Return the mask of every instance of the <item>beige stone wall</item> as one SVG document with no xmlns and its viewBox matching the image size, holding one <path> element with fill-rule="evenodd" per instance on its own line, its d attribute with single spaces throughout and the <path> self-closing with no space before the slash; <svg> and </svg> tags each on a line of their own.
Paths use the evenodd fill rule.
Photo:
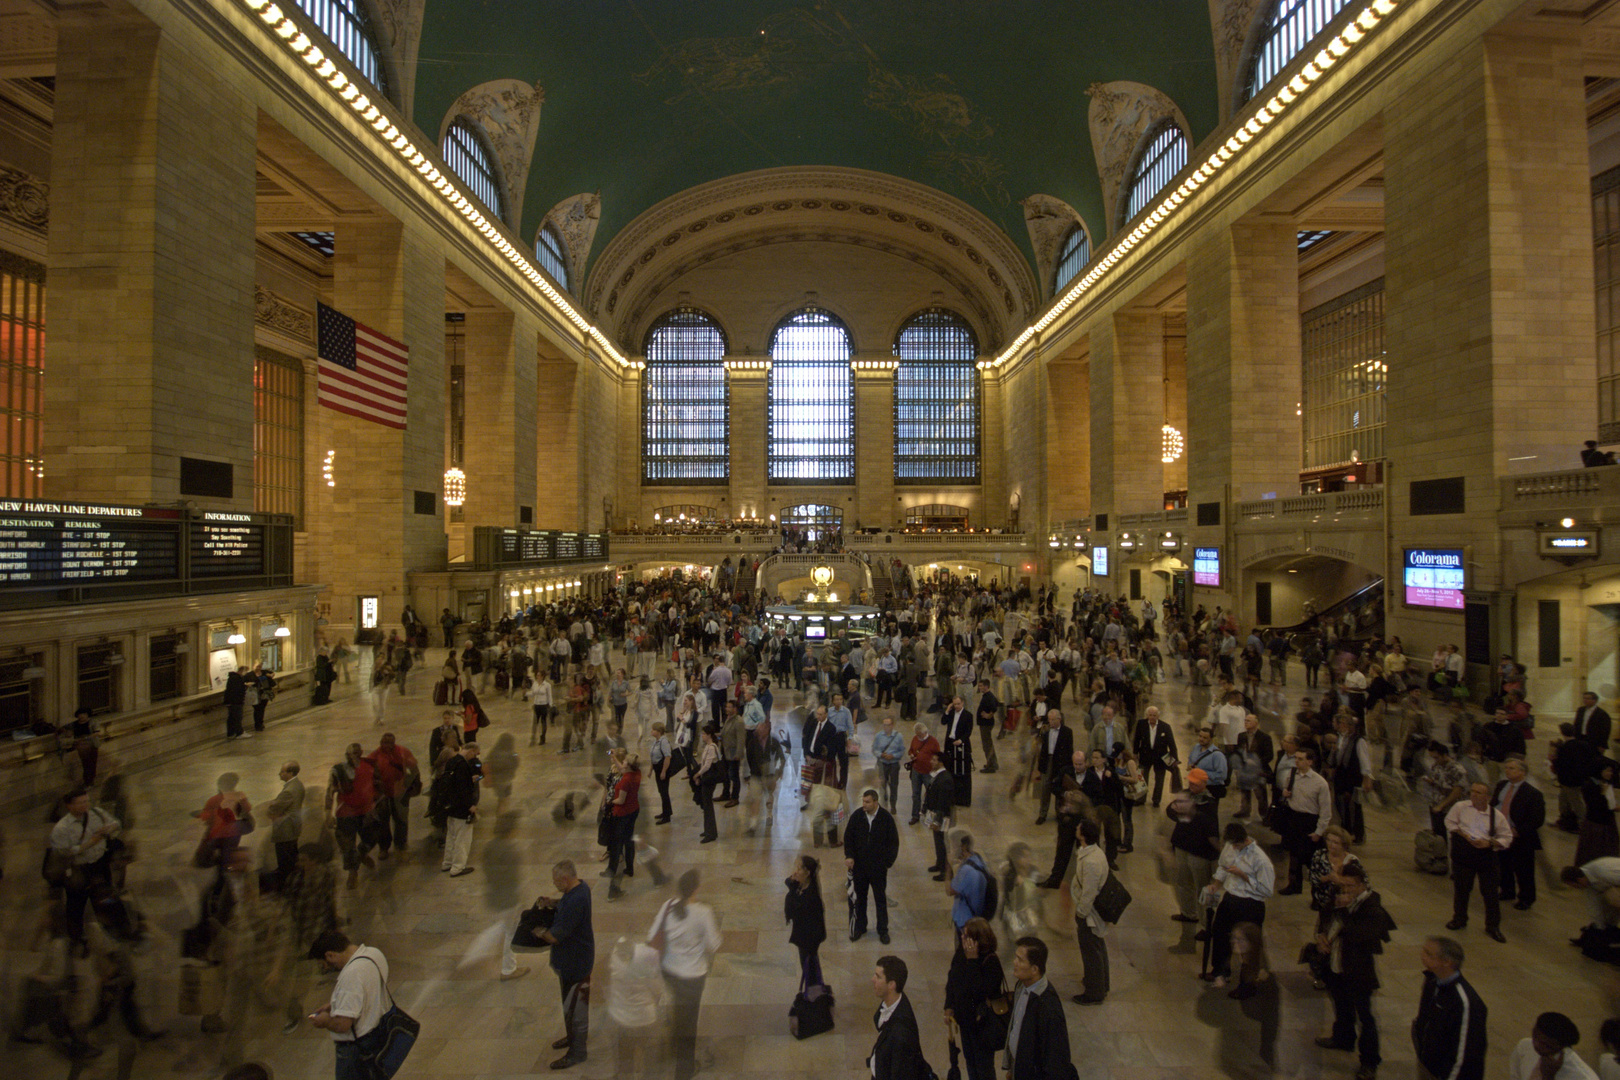
<svg viewBox="0 0 1620 1080">
<path fill-rule="evenodd" d="M 138 502 L 178 500 L 180 457 L 230 463 L 235 479 L 231 500 L 197 499 L 202 505 L 252 509 L 254 118 L 253 102 L 238 92 L 235 66 L 205 63 L 143 21 L 64 21 L 59 32 L 49 264 L 51 332 L 47 339 L 46 491 L 52 497 Z"/>
<path fill-rule="evenodd" d="M 1165 320 L 1159 313 L 1121 312 L 1095 327 L 1090 337 L 1091 489 L 1094 512 L 1139 513 L 1161 509 L 1164 488 L 1160 446 L 1163 417 L 1163 396 Z"/>
<path fill-rule="evenodd" d="M 520 320 L 510 311 L 469 311 L 464 322 L 466 387 L 465 471 L 470 479 L 463 516 L 468 527 L 482 525 L 514 527 L 519 523 L 519 506 L 534 506 L 536 486 L 536 328 L 532 320 Z"/>
<path fill-rule="evenodd" d="M 986 387 L 996 386 L 1001 402 L 997 414 L 1003 458 L 999 465 L 1006 483 L 1006 504 L 1016 495 L 1020 505 L 1020 526 L 1024 531 L 1041 530 L 1049 517 L 1047 465 L 1048 438 L 1047 373 L 1045 364 L 1030 361 L 1010 370 L 1004 368 L 986 380 Z M 993 446 L 988 437 L 990 433 L 987 426 L 987 445 Z M 993 519 L 989 523 L 994 525 L 1000 522 Z"/>
</svg>

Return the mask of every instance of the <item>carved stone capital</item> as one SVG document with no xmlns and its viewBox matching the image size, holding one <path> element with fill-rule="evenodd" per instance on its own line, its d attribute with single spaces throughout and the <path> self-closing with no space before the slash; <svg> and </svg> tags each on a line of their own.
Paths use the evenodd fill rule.
<svg viewBox="0 0 1620 1080">
<path fill-rule="evenodd" d="M 314 344 L 314 318 L 312 313 L 288 301 L 261 285 L 255 285 L 255 319 L 258 324 L 283 335 L 307 344 Z"/>
<path fill-rule="evenodd" d="M 49 185 L 31 174 L 0 165 L 0 217 L 29 231 L 45 234 L 48 223 L 49 201 Z"/>
</svg>

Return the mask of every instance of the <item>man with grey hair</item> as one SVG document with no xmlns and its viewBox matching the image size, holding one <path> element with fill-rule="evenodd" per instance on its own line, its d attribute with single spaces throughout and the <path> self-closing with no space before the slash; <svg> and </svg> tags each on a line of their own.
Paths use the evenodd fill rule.
<svg viewBox="0 0 1620 1080">
<path fill-rule="evenodd" d="M 1425 972 L 1418 1013 L 1412 1024 L 1411 1035 L 1418 1062 L 1419 1080 L 1483 1080 L 1486 1051 L 1487 1009 L 1474 988 L 1461 976 L 1464 948 L 1452 938 L 1436 936 L 1425 940 L 1420 955 Z"/>
<path fill-rule="evenodd" d="M 285 881 L 297 866 L 298 848 L 302 825 L 302 810 L 305 799 L 305 789 L 302 781 L 298 778 L 301 768 L 297 761 L 286 761 L 278 773 L 284 787 L 266 807 L 266 815 L 271 824 L 271 837 L 277 861 L 276 875 L 278 881 Z"/>
<path fill-rule="evenodd" d="M 551 946 L 550 965 L 559 977 L 565 1033 L 551 1048 L 566 1051 L 564 1056 L 550 1063 L 551 1069 L 564 1069 L 587 1060 L 588 1010 L 591 971 L 594 964 L 594 941 L 590 887 L 579 879 L 575 865 L 564 859 L 553 866 L 553 883 L 560 895 L 556 903 L 556 915 L 550 928 L 538 932 L 537 936 Z"/>
</svg>

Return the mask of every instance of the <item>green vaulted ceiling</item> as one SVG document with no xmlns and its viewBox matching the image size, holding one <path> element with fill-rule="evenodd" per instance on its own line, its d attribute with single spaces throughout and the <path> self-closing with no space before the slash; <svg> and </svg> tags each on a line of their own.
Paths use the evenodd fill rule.
<svg viewBox="0 0 1620 1080">
<path fill-rule="evenodd" d="M 1195 143 L 1218 123 L 1208 0 L 832 0 L 820 3 L 765 0 L 427 0 L 415 95 L 416 123 L 433 134 L 460 93 L 489 79 L 512 78 L 542 85 L 544 96 L 521 228 L 529 238 L 548 209 L 570 194 L 600 190 L 602 207 L 593 255 L 638 214 L 691 186 L 745 171 L 782 166 L 845 166 L 895 174 L 955 195 L 986 214 L 1031 256 L 1019 199 L 1038 192 L 1064 199 L 1085 218 L 1095 238 L 1106 234 L 1098 174 L 1087 131 L 1087 86 L 1126 79 L 1163 90 L 1186 114 Z"/>
</svg>

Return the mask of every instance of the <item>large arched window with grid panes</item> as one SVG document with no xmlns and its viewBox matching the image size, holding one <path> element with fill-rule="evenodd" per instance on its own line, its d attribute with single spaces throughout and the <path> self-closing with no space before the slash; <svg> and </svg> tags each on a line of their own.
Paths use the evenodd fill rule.
<svg viewBox="0 0 1620 1080">
<path fill-rule="evenodd" d="M 834 314 L 811 306 L 784 319 L 774 331 L 769 350 L 772 364 L 768 383 L 768 480 L 773 483 L 853 483 L 855 476 L 854 429 L 854 386 L 851 368 L 852 344 L 846 327 Z"/>
<path fill-rule="evenodd" d="M 1120 223 L 1125 224 L 1146 208 L 1171 179 L 1186 165 L 1188 157 L 1188 143 L 1186 135 L 1174 120 L 1167 119 L 1149 131 L 1145 137 L 1127 188 Z"/>
<path fill-rule="evenodd" d="M 1257 95 L 1300 53 L 1316 38 L 1333 18 L 1348 4 L 1350 0 L 1271 0 L 1270 9 L 1253 53 L 1247 79 L 1244 83 L 1242 101 L 1248 101 Z"/>
<path fill-rule="evenodd" d="M 540 266 L 565 290 L 569 288 L 567 265 L 563 250 L 563 242 L 555 226 L 549 221 L 542 225 L 536 236 L 535 253 Z"/>
<path fill-rule="evenodd" d="M 899 331 L 893 349 L 897 361 L 894 395 L 895 431 L 894 461 L 896 483 L 943 483 L 978 484 L 980 477 L 980 402 L 977 340 L 969 324 L 954 312 L 932 308 L 914 315 Z"/>
<path fill-rule="evenodd" d="M 447 128 L 441 149 L 444 159 L 451 169 L 495 217 L 505 220 L 505 199 L 493 153 L 481 132 L 464 117 L 457 117 Z"/>
<path fill-rule="evenodd" d="M 381 52 L 363 0 L 296 0 L 299 7 L 354 66 L 358 72 L 385 96 L 389 95 L 386 74 L 381 61 Z"/>
<path fill-rule="evenodd" d="M 642 374 L 643 399 L 642 438 L 643 482 L 649 484 L 724 484 L 729 476 L 729 401 L 725 367 L 726 339 L 716 320 L 694 308 L 677 308 L 656 321 L 647 334 L 645 351 L 646 367 Z"/>
<path fill-rule="evenodd" d="M 1089 261 L 1090 255 L 1089 238 L 1083 226 L 1076 224 L 1067 235 L 1060 250 L 1054 273 L 1053 296 L 1059 295 L 1069 282 L 1073 280 Z"/>
</svg>

